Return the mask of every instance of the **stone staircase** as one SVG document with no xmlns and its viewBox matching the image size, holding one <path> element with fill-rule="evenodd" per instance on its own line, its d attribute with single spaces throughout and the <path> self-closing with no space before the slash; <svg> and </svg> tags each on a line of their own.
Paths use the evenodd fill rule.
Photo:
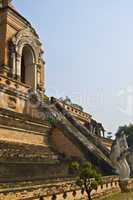
<svg viewBox="0 0 133 200">
<path fill-rule="evenodd" d="M 110 159 L 109 158 L 109 150 L 100 142 L 98 138 L 92 136 L 86 128 L 80 124 L 64 109 L 60 103 L 60 102 L 55 99 L 54 100 L 52 103 L 52 106 L 46 106 L 45 108 L 45 104 L 40 104 L 39 110 L 43 112 L 47 110 L 51 116 L 51 117 L 55 118 L 55 122 L 53 125 L 64 133 L 66 137 L 68 137 L 84 154 L 87 160 L 91 161 L 94 165 L 98 167 L 104 174 L 115 174 L 115 169 L 114 169 Z"/>
<path fill-rule="evenodd" d="M 64 115 L 71 124 L 83 134 L 81 135 L 84 135 L 90 142 L 94 143 L 97 147 L 98 148 L 108 157 L 109 157 L 110 153 L 109 149 L 104 145 L 103 144 L 100 137 L 96 136 L 97 135 L 92 135 L 88 129 L 80 123 L 69 113 L 65 110 L 59 102 L 56 102 L 55 105 L 58 110 L 63 114 L 64 114 Z"/>
</svg>

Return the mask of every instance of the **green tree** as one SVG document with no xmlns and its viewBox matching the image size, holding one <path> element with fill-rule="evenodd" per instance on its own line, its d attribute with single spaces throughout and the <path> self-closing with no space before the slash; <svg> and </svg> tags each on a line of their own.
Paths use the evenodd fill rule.
<svg viewBox="0 0 133 200">
<path fill-rule="evenodd" d="M 101 175 L 94 167 L 93 165 L 88 162 L 85 163 L 81 165 L 79 163 L 75 162 L 74 162 L 70 164 L 70 171 L 74 173 L 74 171 L 77 176 L 76 181 L 76 185 L 80 187 L 81 189 L 81 191 L 85 191 L 88 197 L 88 200 L 92 200 L 91 194 L 92 190 L 97 190 L 98 185 L 101 184 L 102 184 L 102 180 Z"/>
<path fill-rule="evenodd" d="M 116 134 L 117 138 L 118 137 L 122 134 L 125 134 L 127 138 L 127 142 L 129 146 L 129 147 L 133 147 L 133 124 L 129 124 L 129 125 L 120 126 L 118 129 L 117 133 Z"/>
</svg>

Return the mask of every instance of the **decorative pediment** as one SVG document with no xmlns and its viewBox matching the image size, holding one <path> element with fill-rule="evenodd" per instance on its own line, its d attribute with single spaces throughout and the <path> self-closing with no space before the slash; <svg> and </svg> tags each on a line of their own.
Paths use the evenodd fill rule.
<svg viewBox="0 0 133 200">
<path fill-rule="evenodd" d="M 41 42 L 39 41 L 38 36 L 35 31 L 34 29 L 28 27 L 28 28 L 22 30 L 17 33 L 12 39 L 13 44 L 17 45 L 19 42 L 25 38 L 26 39 L 27 38 L 29 40 L 34 41 L 35 44 L 36 42 L 36 46 L 41 46 Z"/>
<path fill-rule="evenodd" d="M 33 28 L 28 27 L 28 28 L 22 30 L 17 33 L 12 39 L 12 44 L 13 44 L 18 55 L 21 55 L 22 50 L 25 45 L 28 45 L 32 47 L 30 48 L 32 48 L 35 55 L 36 61 L 36 63 L 38 63 L 40 59 L 40 57 L 42 53 L 41 45 L 42 45 L 40 41 L 39 42 L 39 38 L 38 36 Z"/>
</svg>

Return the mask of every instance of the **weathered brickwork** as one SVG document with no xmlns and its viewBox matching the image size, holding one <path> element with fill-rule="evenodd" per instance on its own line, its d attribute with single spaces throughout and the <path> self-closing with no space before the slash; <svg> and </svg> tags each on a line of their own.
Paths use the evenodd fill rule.
<svg viewBox="0 0 133 200">
<path fill-rule="evenodd" d="M 75 158 L 83 159 L 84 157 L 83 153 L 66 137 L 64 135 L 59 129 L 56 128 L 52 130 L 51 137 L 52 142 L 55 147 L 55 149 L 58 149 L 58 152 L 67 156 L 72 157 L 77 157 Z"/>
<path fill-rule="evenodd" d="M 45 121 L 43 121 L 36 119 L 33 120 L 30 116 L 12 112 L 4 109 L 0 109 L 0 132 L 1 132 L 0 136 L 0 140 L 1 140 L 23 143 L 38 145 L 44 145 L 44 146 L 48 145 L 48 137 L 51 126 Z"/>
<path fill-rule="evenodd" d="M 12 142 L 17 142 L 22 143 L 22 142 L 27 144 L 42 145 L 47 145 L 48 141 L 47 143 L 47 136 L 46 136 L 42 134 L 39 134 L 41 135 L 35 133 L 31 131 L 32 132 L 29 132 L 25 130 L 19 130 L 18 128 L 18 130 L 14 128 L 14 130 L 11 126 L 11 128 L 7 127 L 3 128 L 0 126 L 0 133 L 1 131 L 0 138 L 2 140 L 4 140 Z"/>
<path fill-rule="evenodd" d="M 55 181 L 53 180 L 52 184 L 46 184 L 34 185 L 23 188 L 24 187 L 14 188 L 14 191 L 8 189 L 0 191 L 0 199 L 3 200 L 11 199 L 16 200 L 26 200 L 30 199 L 37 200 L 41 200 L 39 199 L 40 195 L 45 200 L 52 200 L 52 196 L 55 195 L 57 200 L 64 200 L 62 199 L 71 200 L 80 200 L 81 198 L 85 200 L 87 200 L 86 193 L 82 194 L 80 190 L 75 186 L 74 180 L 63 180 L 59 179 Z M 120 192 L 119 182 L 118 178 L 111 178 L 107 177 L 103 185 L 98 187 L 97 191 L 93 191 L 92 194 L 93 197 L 99 199 L 104 196 L 114 193 L 116 193 Z M 66 194 L 66 198 L 63 197 L 64 193 Z"/>
<path fill-rule="evenodd" d="M 45 63 L 42 56 L 43 52 L 41 43 L 35 30 L 27 20 L 17 12 L 11 4 L 8 4 L 8 0 L 5 0 L 6 6 L 0 10 L 0 100 L 0 186 L 0 200 L 41 200 L 40 196 L 45 200 L 52 200 L 55 194 L 57 200 L 67 199 L 68 200 L 75 200 L 86 199 L 86 195 L 81 193 L 80 189 L 75 186 L 75 180 L 71 178 L 68 169 L 70 159 L 62 159 L 61 154 L 70 157 L 79 158 L 80 160 L 89 159 L 94 160 L 104 168 L 106 163 L 107 171 L 112 170 L 111 162 L 108 157 L 108 151 L 104 145 L 107 144 L 110 149 L 110 144 L 106 140 L 102 143 L 99 138 L 92 137 L 86 128 L 82 124 L 91 120 L 90 115 L 68 105 L 64 105 L 66 110 L 65 115 L 60 113 L 61 120 L 57 127 L 51 124 L 47 117 L 47 121 L 44 116 L 45 112 L 49 110 L 49 115 L 55 111 L 60 112 L 55 105 L 53 112 L 50 102 L 43 107 L 44 101 L 45 83 Z M 104 181 L 103 185 L 98 187 L 97 191 L 93 191 L 93 197 L 98 197 L 120 191 L 118 177 L 107 177 Z M 29 98 L 32 93 L 39 98 L 39 106 L 35 103 L 31 105 Z M 32 101 L 36 100 L 32 96 Z M 75 118 L 71 118 L 72 114 Z M 79 120 L 82 123 L 80 126 Z"/>
<path fill-rule="evenodd" d="M 67 111 L 71 113 L 69 114 L 72 114 L 75 118 L 76 116 L 76 119 L 80 121 L 80 123 L 84 124 L 86 122 L 90 123 L 91 119 L 91 115 L 80 110 L 76 108 L 71 105 L 66 104 L 62 102 L 62 104 Z"/>
</svg>

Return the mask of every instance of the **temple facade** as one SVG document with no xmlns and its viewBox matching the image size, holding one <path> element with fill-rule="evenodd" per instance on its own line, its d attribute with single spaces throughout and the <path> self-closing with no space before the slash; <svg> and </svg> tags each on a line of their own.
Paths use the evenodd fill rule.
<svg viewBox="0 0 133 200">
<path fill-rule="evenodd" d="M 0 34 L 1 38 L 0 43 L 1 48 L 0 51 L 0 66 L 1 80 L 0 80 L 3 85 L 3 90 L 0 95 L 4 96 L 0 106 L 20 113 L 26 113 L 26 101 L 27 93 L 30 88 L 41 95 L 44 94 L 44 81 L 45 83 L 44 74 L 44 68 L 45 64 L 42 58 L 43 52 L 41 42 L 39 41 L 39 37 L 33 28 L 32 28 L 30 23 L 16 11 L 14 7 L 7 1 L 3 1 L 3 7 L 0 13 Z M 8 91 L 9 87 L 13 94 L 9 97 Z M 4 86 L 5 82 L 7 84 Z"/>
<path fill-rule="evenodd" d="M 6 1 L 2 1 L 0 12 L 0 82 L 0 152 L 0 160 L 3 162 L 7 162 L 7 164 L 3 164 L 5 169 L 6 169 L 8 180 L 11 178 L 21 179 L 20 177 L 23 173 L 21 170 L 25 167 L 30 170 L 31 163 L 34 172 L 34 166 L 37 166 L 37 163 L 41 163 L 43 166 L 43 163 L 56 160 L 56 156 L 49 147 L 48 138 L 48 134 L 51 128 L 49 124 L 46 120 L 42 120 L 37 117 L 37 111 L 35 111 L 35 106 L 31 106 L 28 100 L 30 91 L 38 95 L 41 100 L 43 98 L 45 87 L 44 89 L 45 82 L 44 73 L 45 63 L 42 57 L 43 52 L 41 43 L 38 36 L 36 32 L 28 21 L 24 17 L 19 14 L 9 1 L 4 0 Z M 12 169 L 9 169 L 8 163 L 12 165 Z M 3 175 L 1 171 L 1 179 Z M 28 176 L 25 173 L 24 177 Z M 14 173 L 13 177 L 10 176 Z"/>
<path fill-rule="evenodd" d="M 42 200 L 43 198 L 50 200 L 55 199 L 55 194 L 61 199 L 81 199 L 81 192 L 76 188 L 78 194 L 77 198 L 75 197 L 73 180 L 68 171 L 68 165 L 71 160 L 85 161 L 89 160 L 93 164 L 105 175 L 115 175 L 115 170 L 109 157 L 112 141 L 104 138 L 101 132 L 105 132 L 102 128 L 98 129 L 98 127 L 103 127 L 98 123 L 94 122 L 91 115 L 83 111 L 81 107 L 73 104 L 67 101 L 62 101 L 55 98 L 47 98 L 47 104 L 44 100 L 45 90 L 45 62 L 43 59 L 43 49 L 38 35 L 35 30 L 31 25 L 14 7 L 9 0 L 1 0 L 0 3 L 0 100 L 0 175 L 0 183 L 6 191 L 0 191 L 0 200 L 15 199 L 30 199 Z M 109 185 L 108 191 L 111 193 L 112 189 L 119 192 L 118 177 L 112 179 L 113 185 Z M 106 183 L 110 184 L 112 180 L 108 179 Z M 98 196 L 102 190 L 100 187 Z M 68 198 L 64 194 L 69 193 Z M 86 197 L 82 195 L 82 198 L 86 199 Z M 15 188 L 13 193 L 12 188 Z M 18 187 L 21 191 L 19 193 Z"/>
</svg>

